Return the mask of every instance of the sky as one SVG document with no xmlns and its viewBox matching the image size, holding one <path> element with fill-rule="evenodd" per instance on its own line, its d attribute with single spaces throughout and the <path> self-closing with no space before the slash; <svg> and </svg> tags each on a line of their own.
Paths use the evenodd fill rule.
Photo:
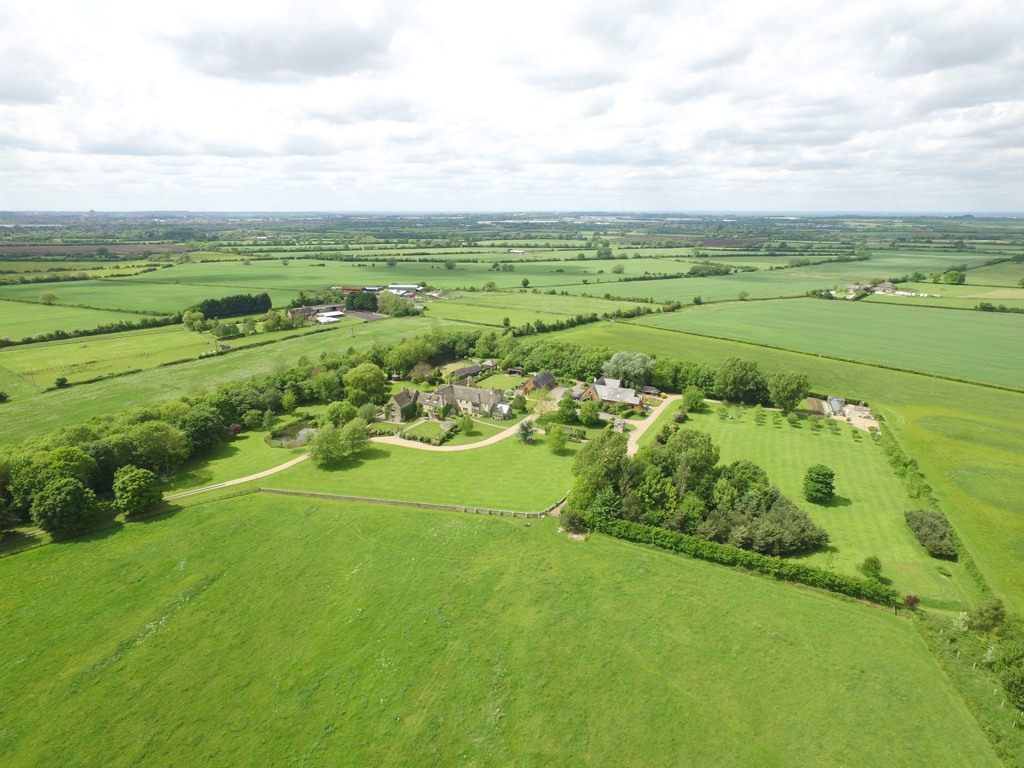
<svg viewBox="0 0 1024 768">
<path fill-rule="evenodd" d="M 0 210 L 374 211 L 476 211 L 543 210 L 1024 212 L 1024 12 L 1018 0 L 795 2 L 731 0 L 522 0 L 512 4 L 459 0 L 258 3 L 224 1 L 0 0 Z"/>
</svg>

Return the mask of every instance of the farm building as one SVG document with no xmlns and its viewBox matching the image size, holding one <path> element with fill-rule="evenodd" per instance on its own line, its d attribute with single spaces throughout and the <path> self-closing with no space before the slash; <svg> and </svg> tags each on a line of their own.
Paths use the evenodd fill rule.
<svg viewBox="0 0 1024 768">
<path fill-rule="evenodd" d="M 452 371 L 449 375 L 449 380 L 453 382 L 461 381 L 470 377 L 478 376 L 482 370 L 482 366 L 478 364 L 472 364 Z"/>
<path fill-rule="evenodd" d="M 385 407 L 385 413 L 388 421 L 399 423 L 407 421 L 415 415 L 420 392 L 414 389 L 404 388 L 389 399 Z"/>
<path fill-rule="evenodd" d="M 344 304 L 328 304 L 326 305 L 303 306 L 296 309 L 289 309 L 287 313 L 289 318 L 293 319 L 300 316 L 306 321 L 309 321 L 320 315 L 328 313 L 343 313 L 345 308 Z"/>
<path fill-rule="evenodd" d="M 525 395 L 537 389 L 545 389 L 549 390 L 556 386 L 556 381 L 554 376 L 550 370 L 544 370 L 534 376 L 522 386 L 522 390 Z"/>
<path fill-rule="evenodd" d="M 606 404 L 625 404 L 633 408 L 639 408 L 642 404 L 642 399 L 635 390 L 623 387 L 619 379 L 602 377 L 595 380 L 582 395 L 581 399 L 596 400 Z"/>
</svg>

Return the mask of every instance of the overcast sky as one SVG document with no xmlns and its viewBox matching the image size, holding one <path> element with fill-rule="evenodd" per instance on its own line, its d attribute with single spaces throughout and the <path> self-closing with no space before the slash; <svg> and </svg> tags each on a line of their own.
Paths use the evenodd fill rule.
<svg viewBox="0 0 1024 768">
<path fill-rule="evenodd" d="M 727 0 L 522 0 L 514 3 L 444 0 L 291 2 L 272 9 L 254 2 L 194 1 L 0 0 L 0 210 L 577 210 L 1024 211 L 1024 9 L 1019 0 L 794 2 Z"/>
</svg>

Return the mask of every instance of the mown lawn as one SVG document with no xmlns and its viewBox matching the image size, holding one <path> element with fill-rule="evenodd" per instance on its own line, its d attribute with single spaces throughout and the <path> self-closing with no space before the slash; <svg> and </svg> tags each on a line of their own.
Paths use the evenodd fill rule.
<svg viewBox="0 0 1024 768">
<path fill-rule="evenodd" d="M 262 481 L 263 486 L 291 490 L 305 490 L 377 498 L 420 501 L 461 506 L 475 506 L 518 511 L 540 511 L 555 503 L 567 492 L 572 483 L 571 464 L 579 445 L 571 444 L 561 456 L 552 455 L 541 435 L 530 445 L 523 445 L 514 436 L 486 447 L 458 452 L 433 451 L 373 443 L 356 458 L 336 469 L 321 469 L 307 461 Z"/>
<path fill-rule="evenodd" d="M 49 546 L 0 560 L 0 627 L 7 651 L 1 667 L 0 760 L 6 766 L 232 764 L 557 766 L 600 765 L 996 766 L 999 762 L 909 621 L 872 607 L 603 537 L 582 544 L 555 533 L 557 523 L 254 495 L 191 509 L 63 545 Z"/>
<path fill-rule="evenodd" d="M 831 539 L 828 549 L 800 557 L 810 564 L 852 575 L 860 575 L 856 568 L 869 556 L 877 556 L 883 562 L 883 575 L 902 593 L 917 593 L 925 607 L 959 611 L 969 609 L 979 596 L 959 564 L 930 558 L 905 524 L 903 512 L 921 505 L 908 497 L 901 483 L 891 471 L 880 448 L 867 433 L 858 431 L 854 440 L 852 427 L 844 423 L 834 434 L 821 418 L 822 431 L 814 431 L 808 418 L 801 419 L 795 427 L 780 417 L 778 424 L 768 411 L 763 425 L 756 425 L 752 408 L 729 407 L 733 419 L 722 419 L 707 405 L 703 412 L 692 415 L 682 427 L 706 431 L 721 450 L 722 464 L 746 458 L 763 467 L 774 484 L 811 515 L 813 520 L 829 532 Z M 825 506 L 805 502 L 801 489 L 807 467 L 823 463 L 836 473 L 836 500 Z M 650 445 L 661 426 L 670 422 L 673 414 L 670 408 L 644 436 L 643 443 Z"/>
</svg>

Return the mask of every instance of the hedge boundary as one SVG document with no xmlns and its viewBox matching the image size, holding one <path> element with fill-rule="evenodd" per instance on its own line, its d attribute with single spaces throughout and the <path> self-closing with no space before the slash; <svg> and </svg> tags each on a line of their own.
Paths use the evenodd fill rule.
<svg viewBox="0 0 1024 768">
<path fill-rule="evenodd" d="M 886 606 L 895 606 L 903 601 L 901 595 L 893 588 L 874 580 L 835 573 L 823 569 L 706 540 L 686 534 L 626 520 L 597 521 L 592 530 L 623 540 L 652 545 L 661 549 L 688 555 L 694 558 L 729 566 L 734 566 L 761 573 L 776 579 L 794 582 Z"/>
</svg>

